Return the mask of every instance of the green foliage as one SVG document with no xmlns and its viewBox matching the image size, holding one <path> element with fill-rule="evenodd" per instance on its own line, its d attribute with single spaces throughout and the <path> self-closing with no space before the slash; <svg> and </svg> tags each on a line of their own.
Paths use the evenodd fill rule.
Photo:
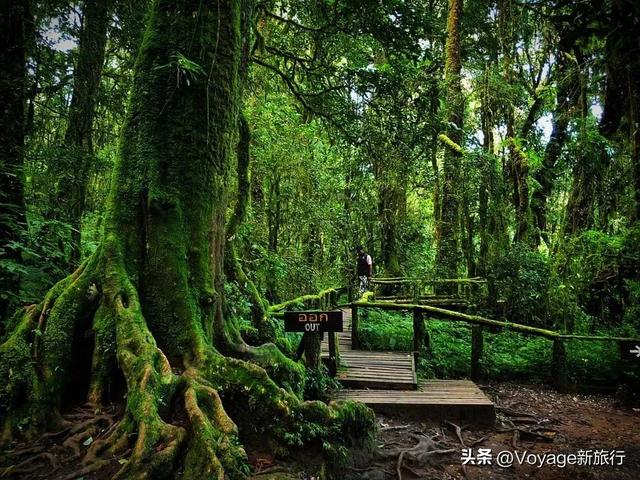
<svg viewBox="0 0 640 480">
<path fill-rule="evenodd" d="M 439 378 L 458 378 L 468 376 L 470 365 L 471 343 L 471 331 L 467 326 L 457 323 L 434 320 L 427 320 L 427 327 L 431 340 L 432 357 L 420 362 L 420 366 L 425 370 L 425 376 Z"/>
<path fill-rule="evenodd" d="M 363 348 L 371 350 L 386 350 L 411 351 L 413 347 L 412 332 L 412 321 L 408 316 L 388 311 L 373 309 L 363 309 L 361 313 L 361 320 L 359 326 L 360 341 Z"/>
<path fill-rule="evenodd" d="M 588 230 L 572 238 L 563 246 L 556 259 L 557 281 L 556 292 L 565 292 L 556 303 L 567 302 L 566 298 L 573 298 L 573 303 L 579 305 L 584 312 L 592 317 L 586 331 L 592 331 L 597 328 L 615 328 L 633 335 L 639 333 L 636 313 L 638 272 L 640 268 L 640 227 L 622 228 L 618 234 L 608 234 L 595 230 Z"/>
<path fill-rule="evenodd" d="M 328 441 L 324 441 L 322 445 L 323 451 L 327 458 L 330 478 L 344 478 L 344 469 L 352 455 L 353 449 L 373 450 L 376 435 L 377 425 L 375 416 L 372 410 L 362 403 L 350 402 L 339 402 L 339 408 L 336 413 L 338 429 L 334 428 L 328 437 Z M 331 440 L 332 438 L 339 439 L 340 443 Z M 349 445 L 350 449 L 345 448 L 345 444 Z"/>
<path fill-rule="evenodd" d="M 494 334 L 484 331 L 484 357 L 481 362 L 483 368 L 489 378 L 531 380 L 548 380 L 551 374 L 550 370 L 551 360 L 551 342 L 543 338 L 523 335 L 513 332 L 503 332 Z"/>
<path fill-rule="evenodd" d="M 570 381 L 577 383 L 589 385 L 609 385 L 614 384 L 619 381 L 621 372 L 619 360 L 620 356 L 618 344 L 615 342 L 586 342 L 578 340 L 566 342 L 567 366 Z"/>
<path fill-rule="evenodd" d="M 640 281 L 630 279 L 626 281 L 626 287 L 629 293 L 629 305 L 624 314 L 623 325 L 623 333 L 630 336 L 637 335 L 640 330 Z"/>
<path fill-rule="evenodd" d="M 549 284 L 550 270 L 547 256 L 519 243 L 515 243 L 493 260 L 489 278 L 496 286 L 499 298 L 504 299 L 506 306 L 506 317 L 512 321 L 525 324 L 546 326 L 548 321 L 547 293 Z"/>
<path fill-rule="evenodd" d="M 307 400 L 319 400 L 327 402 L 330 400 L 330 395 L 331 391 L 341 388 L 339 383 L 334 378 L 330 376 L 326 367 L 323 365 L 318 369 L 305 369 L 305 381 L 304 398 Z"/>
<path fill-rule="evenodd" d="M 65 242 L 69 238 L 70 226 L 57 220 L 49 220 L 35 213 L 27 213 L 27 225 L 16 225 L 11 215 L 0 214 L 0 222 L 18 232 L 18 240 L 0 246 L 0 277 L 19 276 L 21 289 L 16 295 L 6 291 L 0 292 L 0 298 L 7 298 L 15 306 L 38 302 L 51 285 L 66 274 L 67 259 L 69 254 L 69 248 Z M 19 253 L 20 257 L 18 260 L 3 255 L 7 248 Z"/>
<path fill-rule="evenodd" d="M 495 332 L 485 328 L 484 335 L 484 349 L 482 363 L 483 372 L 492 380 L 551 381 L 552 343 L 546 339 L 507 331 Z M 470 370 L 471 342 L 471 329 L 464 323 L 427 319 L 427 325 L 431 346 L 431 355 L 420 357 L 417 365 L 419 375 L 429 378 L 455 378 L 468 377 Z M 613 344 L 575 340 L 566 343 L 568 368 L 571 382 L 584 385 L 598 385 L 610 387 L 619 380 L 618 361 L 619 355 L 617 345 Z M 394 312 L 371 309 L 367 317 L 363 310 L 360 321 L 360 341 L 364 349 L 378 350 L 412 351 L 413 346 L 412 316 Z M 595 332 L 602 335 L 611 335 L 617 333 L 610 331 Z"/>
<path fill-rule="evenodd" d="M 253 325 L 251 319 L 251 304 L 235 282 L 225 282 L 225 304 L 229 321 L 236 324 L 243 338 L 249 345 L 258 346 L 263 344 L 264 340 L 260 335 L 259 331 Z M 266 321 L 270 324 L 270 329 L 276 334 L 273 343 L 287 356 L 291 358 L 294 356 L 302 334 L 285 332 L 283 320 L 269 316 Z"/>
<path fill-rule="evenodd" d="M 171 63 L 154 67 L 154 70 L 175 70 L 177 79 L 177 84 L 180 85 L 181 79 L 184 77 L 187 87 L 195 80 L 204 76 L 205 72 L 202 66 L 179 52 L 172 55 L 171 59 Z"/>
</svg>

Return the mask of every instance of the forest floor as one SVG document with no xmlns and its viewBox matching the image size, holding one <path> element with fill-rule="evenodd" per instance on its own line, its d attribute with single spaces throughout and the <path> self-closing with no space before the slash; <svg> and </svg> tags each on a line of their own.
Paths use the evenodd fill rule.
<svg viewBox="0 0 640 480">
<path fill-rule="evenodd" d="M 613 397 L 604 395 L 561 394 L 545 386 L 510 383 L 495 383 L 482 386 L 484 390 L 497 406 L 497 420 L 495 428 L 484 428 L 429 421 L 412 422 L 401 417 L 379 416 L 380 429 L 377 440 L 377 450 L 372 461 L 367 464 L 363 463 L 361 471 L 354 471 L 350 478 L 363 480 L 462 479 L 474 480 L 478 479 L 597 480 L 636 480 L 640 471 L 640 410 L 620 406 Z M 545 462 L 555 460 L 548 456 L 553 453 L 559 461 L 562 454 L 579 454 L 580 449 L 587 452 L 581 457 L 592 466 L 567 465 L 563 467 L 548 465 L 540 467 L 528 464 L 519 465 L 516 458 L 512 467 L 498 466 L 498 456 L 503 450 L 521 456 L 533 453 L 539 457 L 527 456 L 528 461 L 540 461 L 541 455 L 547 454 Z M 595 451 L 614 452 L 613 465 L 594 465 L 596 458 L 602 463 L 603 454 Z M 479 465 L 479 449 L 491 449 L 491 464 Z M 462 451 L 465 447 L 471 449 L 476 465 L 469 462 L 463 466 Z M 509 463 L 509 453 L 501 457 L 502 463 Z M 615 454 L 624 454 L 621 466 L 617 466 L 619 459 Z"/>
<path fill-rule="evenodd" d="M 496 402 L 498 419 L 494 428 L 485 428 L 432 421 L 417 421 L 397 416 L 378 416 L 379 428 L 374 455 L 357 454 L 354 465 L 345 473 L 344 480 L 486 479 L 587 480 L 636 480 L 640 471 L 640 410 L 620 406 L 612 396 L 561 394 L 544 386 L 509 383 L 491 383 L 483 386 L 484 391 Z M 79 474 L 81 453 L 95 439 L 106 433 L 117 417 L 117 412 L 109 411 L 97 416 L 93 412 L 78 410 L 70 414 L 82 428 L 77 432 L 87 432 L 87 425 L 94 428 L 93 435 L 74 438 L 73 429 L 53 435 L 43 436 L 40 441 L 30 444 L 14 445 L 0 452 L 0 478 L 109 480 L 124 460 L 115 458 L 110 466 L 98 472 Z M 254 472 L 253 480 L 311 480 L 317 477 L 318 457 L 294 458 L 284 461 L 275 458 L 255 445 L 247 445 Z M 579 454 L 579 450 L 588 451 L 582 458 L 591 462 L 591 466 L 566 465 L 562 468 L 548 464 L 541 468 L 528 464 L 502 467 L 497 464 L 498 452 L 507 451 L 521 455 L 532 453 L 537 455 L 554 454 L 561 460 L 561 454 Z M 462 466 L 463 448 L 470 448 L 477 464 L 479 449 L 491 449 L 491 464 Z M 603 455 L 595 451 L 614 452 L 613 464 L 620 460 L 614 454 L 624 452 L 623 465 L 592 465 L 598 458 L 602 464 Z M 508 453 L 501 461 L 509 461 Z"/>
</svg>

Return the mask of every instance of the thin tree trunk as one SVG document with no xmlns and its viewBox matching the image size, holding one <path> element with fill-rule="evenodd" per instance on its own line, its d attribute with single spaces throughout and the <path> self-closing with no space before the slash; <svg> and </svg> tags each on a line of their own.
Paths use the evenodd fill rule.
<svg viewBox="0 0 640 480">
<path fill-rule="evenodd" d="M 400 263 L 398 251 L 399 246 L 397 237 L 398 233 L 398 229 L 406 214 L 406 191 L 404 187 L 398 183 L 398 179 L 393 175 L 387 175 L 383 174 L 382 177 L 378 176 L 379 190 L 378 204 L 380 223 L 381 255 L 380 262 L 384 268 L 385 275 L 392 277 L 402 276 L 402 269 Z"/>
<path fill-rule="evenodd" d="M 547 204 L 552 191 L 556 173 L 555 168 L 568 137 L 568 127 L 572 111 L 578 102 L 579 86 L 575 67 L 571 65 L 568 55 L 561 48 L 557 55 L 556 78 L 557 85 L 556 102 L 552 120 L 552 131 L 544 153 L 542 164 L 536 173 L 534 177 L 539 186 L 533 191 L 531 207 L 535 224 L 534 241 L 537 247 L 544 241 L 548 248 L 550 243 L 547 221 Z"/>
<path fill-rule="evenodd" d="M 487 65 L 485 75 L 483 89 L 483 94 L 481 98 L 481 126 L 483 134 L 483 146 L 485 153 L 485 160 L 481 168 L 479 192 L 479 229 L 480 241 L 478 261 L 478 274 L 486 277 L 488 264 L 489 240 L 489 197 L 492 165 L 488 163 L 493 161 L 494 149 L 493 120 L 492 111 L 492 101 L 490 100 L 489 83 L 489 66 Z"/>
<path fill-rule="evenodd" d="M 445 147 L 443 164 L 442 183 L 441 187 L 442 211 L 440 224 L 441 228 L 439 242 L 437 246 L 437 274 L 442 277 L 455 278 L 458 274 L 458 240 L 457 235 L 460 204 L 458 187 L 461 158 L 461 152 L 453 148 Z M 446 117 L 448 122 L 447 137 L 457 145 L 461 145 L 464 105 L 461 87 L 461 61 L 460 30 L 463 5 L 463 0 L 449 0 L 447 24 L 447 38 L 445 50 Z"/>
<path fill-rule="evenodd" d="M 276 173 L 269 187 L 269 194 L 267 202 L 267 216 L 268 238 L 268 251 L 274 255 L 278 253 L 278 243 L 282 212 L 281 207 L 280 186 L 280 174 Z M 278 302 L 277 285 L 275 273 L 271 271 L 267 278 L 266 285 L 266 294 L 267 298 L 272 304 Z"/>
<path fill-rule="evenodd" d="M 264 340 L 273 340 L 271 331 L 267 328 L 267 321 L 265 303 L 255 284 L 246 274 L 238 258 L 236 247 L 236 237 L 239 227 L 243 222 L 246 216 L 250 190 L 249 170 L 250 158 L 249 150 L 251 138 L 249 126 L 244 116 L 240 114 L 239 121 L 239 136 L 237 150 L 237 165 L 238 191 L 233 213 L 227 225 L 226 239 L 225 272 L 228 280 L 236 282 L 249 298 L 251 305 L 252 324 L 258 330 L 260 338 Z"/>
<path fill-rule="evenodd" d="M 438 132 L 434 129 L 430 139 L 429 154 L 431 164 L 433 171 L 433 192 L 432 196 L 433 208 L 434 236 L 436 245 L 439 244 L 441 233 L 441 216 L 442 212 L 441 205 L 441 182 L 437 156 L 438 150 L 438 141 L 437 143 Z M 436 89 L 431 93 L 430 104 L 430 113 L 433 118 L 437 118 L 439 101 L 438 96 L 438 90 Z"/>
<path fill-rule="evenodd" d="M 77 267 L 81 258 L 81 224 L 85 206 L 87 187 L 94 152 L 92 133 L 95 111 L 105 57 L 105 49 L 107 41 L 107 29 L 110 17 L 110 0 L 86 0 L 84 6 L 78 52 L 78 58 L 74 71 L 74 87 L 70 107 L 68 124 L 64 138 L 65 148 L 70 160 L 70 180 L 60 193 L 61 204 L 67 209 L 65 213 L 72 229 L 71 255 L 70 262 L 72 270 Z"/>
</svg>

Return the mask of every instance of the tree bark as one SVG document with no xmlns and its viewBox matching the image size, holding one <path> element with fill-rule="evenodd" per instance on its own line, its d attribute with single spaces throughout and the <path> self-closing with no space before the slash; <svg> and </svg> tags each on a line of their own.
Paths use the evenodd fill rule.
<svg viewBox="0 0 640 480">
<path fill-rule="evenodd" d="M 278 244 L 280 228 L 282 220 L 282 209 L 280 191 L 280 186 L 281 178 L 279 172 L 275 172 L 269 187 L 267 203 L 267 214 L 268 240 L 268 251 L 274 255 L 278 253 Z M 277 284 L 275 272 L 270 272 L 266 282 L 266 296 L 270 303 L 274 304 L 278 302 L 279 298 L 277 290 Z"/>
<path fill-rule="evenodd" d="M 273 340 L 273 331 L 268 326 L 265 303 L 255 284 L 246 274 L 238 258 L 235 246 L 238 229 L 245 219 L 248 204 L 250 185 L 249 174 L 250 156 L 249 152 L 251 139 L 249 126 L 244 116 L 240 115 L 238 124 L 239 136 L 236 155 L 237 159 L 237 165 L 238 191 L 233 213 L 228 223 L 226 235 L 227 239 L 225 259 L 225 272 L 228 280 L 236 282 L 249 298 L 251 305 L 251 316 L 253 326 L 258 330 L 260 338 Z"/>
<path fill-rule="evenodd" d="M 255 433 L 270 445 L 289 447 L 295 442 L 316 442 L 326 438 L 340 450 L 349 436 L 346 425 L 374 425 L 374 419 L 369 410 L 359 405 L 329 406 L 319 402 L 302 402 L 296 394 L 302 390 L 302 367 L 283 356 L 272 344 L 250 349 L 242 340 L 235 325 L 223 316 L 223 268 L 228 174 L 236 128 L 241 90 L 242 32 L 246 32 L 250 5 L 242 0 L 204 3 L 196 0 L 156 0 L 152 5 L 135 72 L 128 113 L 107 207 L 103 237 L 98 250 L 71 275 L 54 286 L 42 303 L 28 307 L 17 315 L 12 333 L 0 347 L 0 376 L 8 385 L 0 391 L 0 415 L 4 440 L 19 432 L 26 418 L 32 435 L 38 427 L 59 427 L 70 384 L 78 391 L 84 379 L 73 375 L 75 365 L 91 364 L 86 400 L 97 407 L 110 400 L 124 401 L 124 415 L 110 435 L 92 442 L 85 462 L 105 461 L 116 456 L 129 456 L 115 479 L 173 477 L 179 470 L 184 478 L 247 479 L 249 467 L 238 435 Z M 90 359 L 79 356 L 73 340 L 88 329 L 94 333 Z"/>
<path fill-rule="evenodd" d="M 107 30 L 110 18 L 111 0 L 102 0 L 94 1 L 86 0 L 84 6 L 78 50 L 78 58 L 74 71 L 74 87 L 69 112 L 68 123 L 64 139 L 65 154 L 70 161 L 64 166 L 69 169 L 67 180 L 59 193 L 60 205 L 64 208 L 65 216 L 72 229 L 70 266 L 73 270 L 78 267 L 81 257 L 81 224 L 85 206 L 87 185 L 94 153 L 92 130 L 105 55 L 107 39 Z"/>
<path fill-rule="evenodd" d="M 400 262 L 398 248 L 398 229 L 406 214 L 406 191 L 404 187 L 399 184 L 399 180 L 394 173 L 378 175 L 378 212 L 380 220 L 380 227 L 381 255 L 380 262 L 384 269 L 385 276 L 393 277 L 402 276 L 403 274 Z"/>
<path fill-rule="evenodd" d="M 440 236 L 437 248 L 437 274 L 444 278 L 457 278 L 458 272 L 458 240 L 457 235 L 460 204 L 458 186 L 461 152 L 446 146 L 444 154 L 441 190 L 441 199 Z M 445 47 L 445 78 L 446 100 L 446 116 L 449 127 L 447 131 L 447 137 L 457 145 L 461 145 L 464 104 L 461 87 L 461 63 L 460 30 L 463 5 L 463 0 L 449 0 L 447 24 L 447 39 Z"/>
<path fill-rule="evenodd" d="M 556 106 L 553 113 L 552 124 L 552 131 L 548 142 L 545 148 L 542 164 L 536 173 L 535 179 L 539 186 L 533 193 L 531 206 L 535 225 L 534 241 L 537 247 L 544 241 L 546 245 L 550 247 L 550 239 L 547 222 L 547 203 L 552 191 L 556 172 L 555 168 L 568 137 L 568 127 L 572 111 L 577 104 L 579 89 L 576 69 L 571 64 L 565 49 L 561 47 L 557 55 L 556 74 L 557 89 L 556 98 Z"/>
<path fill-rule="evenodd" d="M 491 174 L 493 167 L 494 144 L 492 106 L 491 94 L 489 90 L 489 65 L 486 66 L 484 78 L 483 93 L 481 100 L 481 125 L 483 136 L 483 146 L 485 157 L 481 168 L 479 192 L 479 231 L 480 241 L 478 261 L 478 274 L 482 276 L 486 276 L 488 267 L 488 258 L 490 234 L 489 227 L 490 214 L 489 209 L 491 182 Z"/>
</svg>

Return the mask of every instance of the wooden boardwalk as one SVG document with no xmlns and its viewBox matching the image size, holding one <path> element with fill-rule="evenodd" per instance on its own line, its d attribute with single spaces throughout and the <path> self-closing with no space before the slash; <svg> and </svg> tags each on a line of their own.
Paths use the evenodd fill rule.
<svg viewBox="0 0 640 480">
<path fill-rule="evenodd" d="M 495 420 L 495 406 L 473 382 L 466 380 L 417 380 L 413 353 L 409 352 L 389 352 L 353 350 L 351 346 L 351 310 L 345 309 L 345 331 L 337 334 L 340 365 L 337 370 L 336 378 L 345 388 L 334 393 L 335 400 L 350 400 L 359 401 L 382 413 L 400 413 L 422 418 L 457 420 L 466 423 L 491 425 Z M 329 354 L 326 337 L 322 344 L 322 358 L 328 358 Z"/>
<path fill-rule="evenodd" d="M 351 350 L 351 310 L 345 310 L 345 331 L 338 334 L 338 347 L 340 358 L 340 365 L 337 371 L 336 377 L 343 386 L 350 388 L 366 388 L 400 390 L 417 390 L 417 381 L 413 354 L 409 352 L 389 352 L 358 350 Z M 322 358 L 328 358 L 329 354 L 326 338 L 322 345 Z"/>
</svg>

